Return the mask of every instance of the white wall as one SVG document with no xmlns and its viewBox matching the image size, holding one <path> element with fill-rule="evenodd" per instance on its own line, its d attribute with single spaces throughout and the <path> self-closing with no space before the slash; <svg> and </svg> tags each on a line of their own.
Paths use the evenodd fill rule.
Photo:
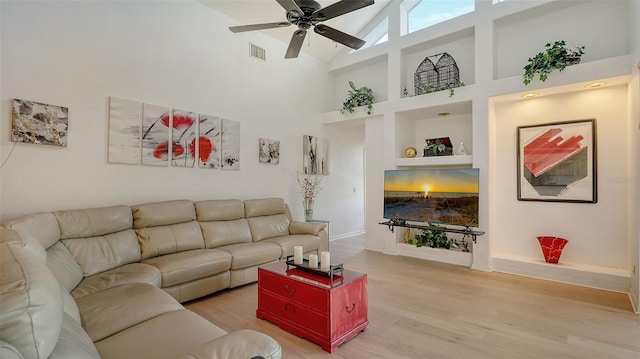
<svg viewBox="0 0 640 359">
<path fill-rule="evenodd" d="M 551 96 L 545 96 L 531 100 L 519 100 L 495 104 L 495 151 L 494 176 L 496 192 L 492 194 L 491 216 L 497 219 L 491 235 L 492 253 L 493 257 L 508 257 L 543 258 L 536 237 L 540 235 L 559 236 L 570 240 L 562 254 L 561 262 L 630 270 L 627 233 L 628 218 L 624 215 L 628 209 L 627 177 L 628 146 L 626 134 L 629 130 L 627 119 L 627 86 L 615 87 Z M 594 204 L 533 202 L 516 200 L 517 127 L 521 126 L 591 118 L 596 118 L 597 152 L 598 203 Z"/>
<path fill-rule="evenodd" d="M 1 87 L 2 123 L 0 127 L 1 159 L 7 158 L 13 144 L 9 140 L 11 98 L 19 98 L 69 107 L 69 127 L 68 148 L 58 148 L 18 143 L 1 173 L 0 198 L 1 220 L 38 211 L 137 203 L 182 198 L 194 199 L 282 197 L 291 205 L 294 217 L 302 219 L 302 210 L 293 175 L 302 161 L 302 136 L 306 134 L 329 138 L 332 154 L 339 154 L 362 144 L 362 139 L 349 140 L 341 135 L 334 142 L 319 124 L 318 116 L 332 97 L 324 94 L 328 84 L 327 65 L 303 53 L 296 60 L 283 60 L 286 45 L 258 32 L 234 34 L 227 30 L 235 21 L 195 1 L 179 2 L 52 2 L 1 2 Z M 108 96 L 113 96 L 224 117 L 241 122 L 241 162 L 239 172 L 190 168 L 163 168 L 110 164 L 106 163 L 108 110 L 106 106 Z M 350 205 L 333 209 L 331 196 L 340 194 L 338 189 L 354 187 L 352 176 L 362 176 L 361 168 L 352 169 L 336 159 L 339 175 L 331 175 L 327 188 L 320 195 L 315 211 L 320 215 L 329 214 L 336 221 L 331 235 L 362 231 L 363 223 L 348 218 L 359 198 L 338 197 Z M 280 165 L 258 164 L 257 145 L 259 137 L 281 140 Z M 267 49 L 267 63 L 249 58 L 249 40 Z"/>
<path fill-rule="evenodd" d="M 630 52 L 632 55 L 632 79 L 630 83 L 630 112 L 629 120 L 632 130 L 629 134 L 630 140 L 630 149 L 632 153 L 640 153 L 640 21 L 637 21 L 637 14 L 640 14 L 640 2 L 636 1 L 631 3 L 628 15 L 629 19 L 629 33 L 631 37 L 631 47 Z M 628 182 L 630 195 L 630 201 L 635 201 L 635 205 L 629 213 L 629 219 L 634 225 L 630 226 L 630 233 L 629 237 L 630 243 L 630 262 L 635 265 L 632 272 L 630 294 L 632 302 L 637 313 L 640 313 L 640 225 L 638 208 L 640 208 L 640 156 L 636 156 L 635 158 L 631 158 L 629 165 L 630 177 Z"/>
<path fill-rule="evenodd" d="M 523 74 L 522 69 L 528 58 L 544 50 L 544 44 L 565 39 L 568 47 L 586 46 L 582 61 L 592 61 L 627 54 L 629 50 L 629 39 L 627 31 L 627 19 L 628 4 L 624 1 L 595 1 L 583 3 L 579 2 L 562 1 L 549 5 L 560 8 L 550 13 L 538 14 L 537 8 L 500 19 L 495 22 L 495 52 L 494 61 L 496 78 L 503 78 Z"/>
</svg>

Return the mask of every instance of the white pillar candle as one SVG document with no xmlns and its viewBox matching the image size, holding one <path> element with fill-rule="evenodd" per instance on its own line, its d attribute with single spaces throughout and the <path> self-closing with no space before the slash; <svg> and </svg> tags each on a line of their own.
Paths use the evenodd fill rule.
<svg viewBox="0 0 640 359">
<path fill-rule="evenodd" d="M 309 268 L 313 268 L 314 269 L 318 267 L 318 255 L 316 254 L 310 254 L 309 257 Z"/>
<path fill-rule="evenodd" d="M 322 253 L 321 251 L 320 264 L 320 270 L 323 271 L 328 272 L 330 269 L 330 252 L 323 251 Z"/>
<path fill-rule="evenodd" d="M 302 264 L 303 262 L 303 247 L 301 246 L 294 246 L 294 264 Z"/>
</svg>

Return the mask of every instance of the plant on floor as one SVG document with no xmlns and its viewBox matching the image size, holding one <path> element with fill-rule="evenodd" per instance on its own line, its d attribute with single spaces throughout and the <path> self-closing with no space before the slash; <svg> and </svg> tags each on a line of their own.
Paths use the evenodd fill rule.
<svg viewBox="0 0 640 359">
<path fill-rule="evenodd" d="M 540 81 L 544 82 L 553 70 L 563 71 L 568 66 L 576 64 L 580 62 L 581 57 L 584 53 L 585 45 L 576 47 L 575 50 L 567 48 L 564 40 L 556 41 L 552 44 L 548 42 L 545 46 L 546 50 L 537 54 L 533 57 L 528 59 L 528 63 L 524 68 L 525 72 L 523 82 L 527 86 L 534 78 L 538 73 Z"/>
<path fill-rule="evenodd" d="M 356 87 L 352 81 L 349 81 L 349 86 L 352 88 L 349 90 L 347 99 L 343 103 L 342 109 L 339 111 L 344 114 L 346 110 L 346 112 L 353 113 L 355 108 L 361 106 L 367 106 L 367 113 L 369 116 L 372 112 L 372 105 L 375 99 L 372 89 L 365 87 L 356 88 Z"/>
<path fill-rule="evenodd" d="M 409 244 L 413 244 L 417 247 L 422 247 L 424 246 L 434 248 L 441 248 L 450 249 L 451 245 L 451 242 L 443 230 L 435 229 L 421 229 L 420 233 L 415 235 L 413 239 L 409 239 Z M 429 224 L 430 227 L 437 228 L 442 228 L 444 227 L 436 224 Z"/>
</svg>

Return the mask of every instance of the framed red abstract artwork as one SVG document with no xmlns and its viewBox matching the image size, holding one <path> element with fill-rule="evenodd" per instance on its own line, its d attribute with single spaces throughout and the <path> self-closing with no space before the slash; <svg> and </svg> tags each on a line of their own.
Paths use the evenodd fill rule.
<svg viewBox="0 0 640 359">
<path fill-rule="evenodd" d="M 518 200 L 527 201 L 567 202 L 584 203 L 597 203 L 596 123 L 594 119 L 589 119 L 518 127 L 518 178 Z"/>
</svg>

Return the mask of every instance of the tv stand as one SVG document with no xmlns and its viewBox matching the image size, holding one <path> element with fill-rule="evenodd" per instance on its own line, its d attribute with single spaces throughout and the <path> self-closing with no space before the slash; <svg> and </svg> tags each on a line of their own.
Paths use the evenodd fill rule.
<svg viewBox="0 0 640 359">
<path fill-rule="evenodd" d="M 465 227 L 464 229 L 458 228 L 451 228 L 444 226 L 436 226 L 426 225 L 412 224 L 405 221 L 390 221 L 383 222 L 379 223 L 379 224 L 388 226 L 389 230 L 394 233 L 394 227 L 398 226 L 399 227 L 420 229 L 427 230 L 436 230 L 451 233 L 456 233 L 471 237 L 474 243 L 476 243 L 477 236 L 485 234 L 485 232 L 472 230 L 470 227 Z"/>
</svg>

